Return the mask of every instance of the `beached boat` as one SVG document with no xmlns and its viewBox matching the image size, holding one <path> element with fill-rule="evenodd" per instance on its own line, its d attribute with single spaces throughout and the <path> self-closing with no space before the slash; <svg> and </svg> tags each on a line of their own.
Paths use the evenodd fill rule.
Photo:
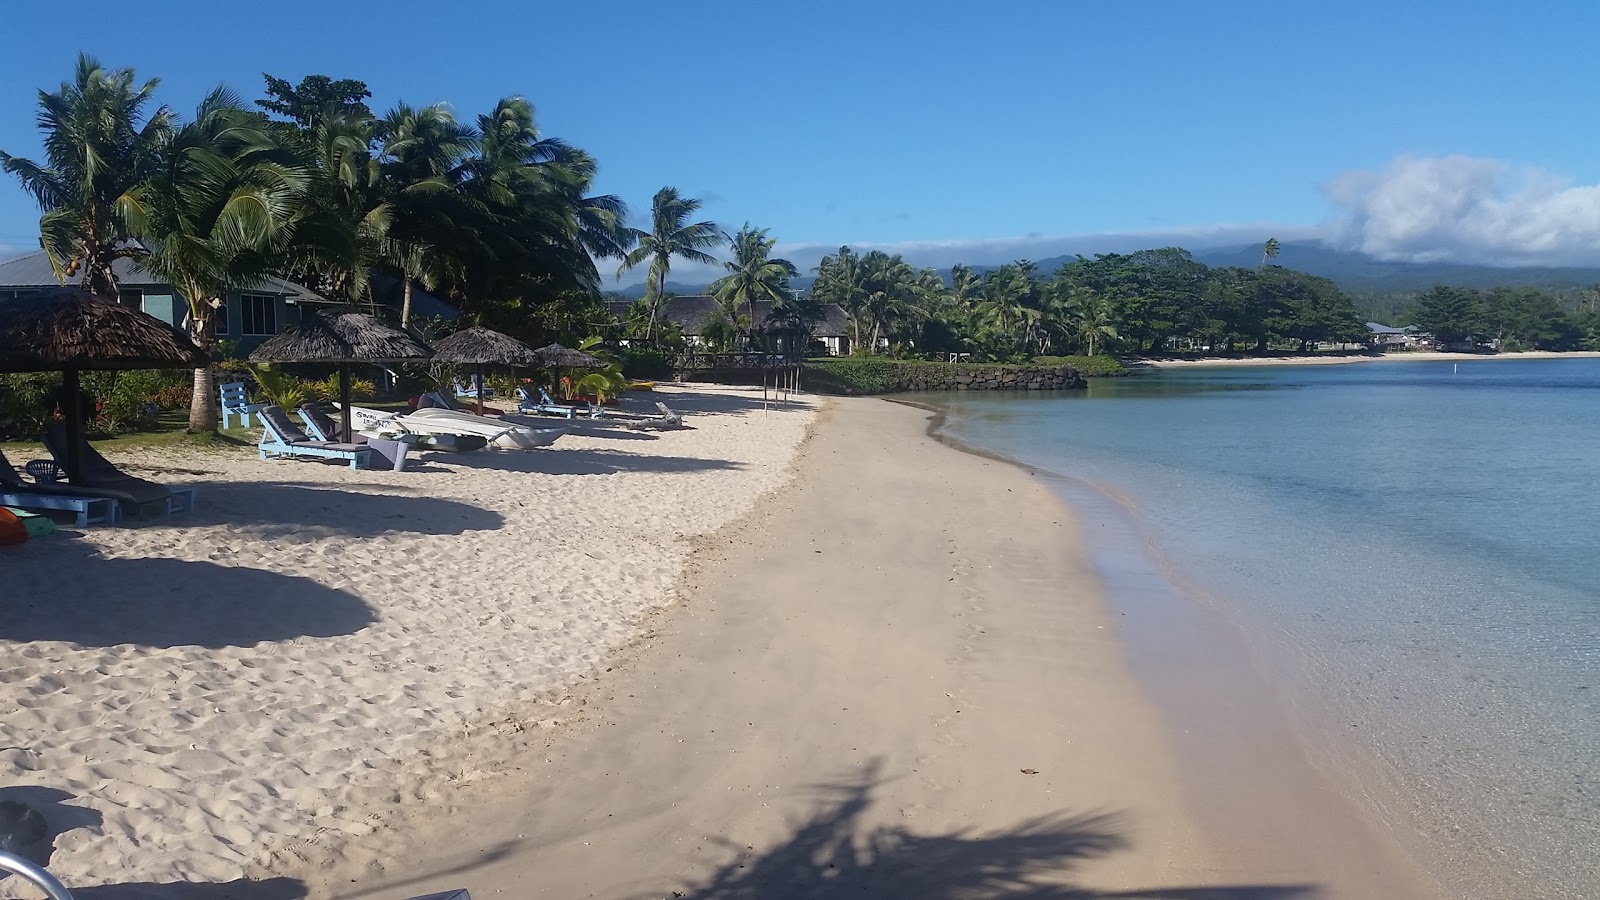
<svg viewBox="0 0 1600 900">
<path fill-rule="evenodd" d="M 427 407 L 403 414 L 391 413 L 351 406 L 352 419 L 363 434 L 379 434 L 399 430 L 417 437 L 420 446 L 452 450 L 479 449 L 490 444 L 500 449 L 529 450 L 549 446 L 566 431 L 561 428 L 534 428 L 457 410 Z"/>
</svg>

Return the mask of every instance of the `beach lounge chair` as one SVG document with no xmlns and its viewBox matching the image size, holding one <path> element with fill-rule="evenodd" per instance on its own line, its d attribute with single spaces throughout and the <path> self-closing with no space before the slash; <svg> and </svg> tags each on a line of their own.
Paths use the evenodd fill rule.
<svg viewBox="0 0 1600 900">
<path fill-rule="evenodd" d="M 353 469 L 364 465 L 371 453 L 370 448 L 359 444 L 314 440 L 292 422 L 281 407 L 269 404 L 256 413 L 263 423 L 263 433 L 257 448 L 262 459 L 273 457 L 304 457 L 349 460 L 349 467 Z"/>
<path fill-rule="evenodd" d="M 375 438 L 359 433 L 353 435 L 351 440 L 345 441 L 341 423 L 330 416 L 312 401 L 300 406 L 298 411 L 313 439 L 331 443 L 349 443 L 367 447 L 372 455 L 369 464 L 382 463 L 391 467 L 393 471 L 403 471 L 410 444 L 405 440 Z"/>
<path fill-rule="evenodd" d="M 467 397 L 476 398 L 478 394 L 477 386 L 483 383 L 483 397 L 487 399 L 496 397 L 495 390 L 482 382 L 478 377 L 474 376 L 466 385 L 458 381 L 454 386 L 454 392 L 457 397 Z"/>
<path fill-rule="evenodd" d="M 221 418 L 223 430 L 229 428 L 230 417 L 239 418 L 243 427 L 250 427 L 250 416 L 266 404 L 253 404 L 249 402 L 245 384 L 241 382 L 229 382 L 219 385 Z"/>
<path fill-rule="evenodd" d="M 0 505 L 29 509 L 75 512 L 74 524 L 78 527 L 104 523 L 115 524 L 121 520 L 121 507 L 115 498 L 64 483 L 32 483 L 25 481 L 0 452 Z"/>
<path fill-rule="evenodd" d="M 198 490 L 193 487 L 172 487 L 126 474 L 98 453 L 87 440 L 81 440 L 78 450 L 81 467 L 80 477 L 72 483 L 74 487 L 116 499 L 123 513 L 131 511 L 138 516 L 158 508 L 162 514 L 193 512 Z M 56 424 L 44 434 L 44 442 L 55 461 L 57 469 L 50 473 L 34 473 L 37 483 L 43 474 L 46 482 L 58 482 L 65 478 L 68 443 L 65 424 Z"/>
<path fill-rule="evenodd" d="M 593 419 L 601 418 L 604 408 L 588 403 L 583 407 L 559 403 L 551 397 L 546 389 L 538 388 L 538 397 L 536 401 L 525 389 L 518 387 L 519 402 L 518 412 L 567 418 L 572 419 L 580 416 Z"/>
</svg>

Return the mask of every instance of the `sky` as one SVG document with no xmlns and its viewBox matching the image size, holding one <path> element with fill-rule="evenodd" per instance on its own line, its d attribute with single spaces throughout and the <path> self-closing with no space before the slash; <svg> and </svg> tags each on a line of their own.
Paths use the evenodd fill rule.
<svg viewBox="0 0 1600 900">
<path fill-rule="evenodd" d="M 294 81 L 313 73 L 367 81 L 375 107 L 447 101 L 467 120 L 513 93 L 533 100 L 541 129 L 590 151 L 602 166 L 596 190 L 620 195 L 642 220 L 654 191 L 668 184 L 705 201 L 704 214 L 732 232 L 746 221 L 771 230 L 783 252 L 805 269 L 839 245 L 889 248 L 916 264 L 984 263 L 1175 244 L 1195 249 L 1317 237 L 1382 258 L 1512 264 L 1600 263 L 1600 22 L 1600 3 L 1554 0 L 1525 7 L 1487 2 L 1334 3 L 1146 2 L 746 2 L 562 4 L 511 2 L 349 4 L 292 0 L 234 6 L 148 0 L 130 14 L 78 16 L 65 28 L 56 4 L 0 0 L 0 150 L 36 156 L 36 92 L 67 79 L 79 51 L 162 82 L 157 96 L 182 114 L 219 82 L 256 99 L 265 72 Z M 38 210 L 9 177 L 0 176 L 0 252 L 36 248 Z M 680 263 L 673 280 L 705 274 Z"/>
</svg>

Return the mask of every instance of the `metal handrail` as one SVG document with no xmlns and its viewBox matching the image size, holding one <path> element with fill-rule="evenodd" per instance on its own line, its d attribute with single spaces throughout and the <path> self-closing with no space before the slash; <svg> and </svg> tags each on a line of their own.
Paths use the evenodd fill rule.
<svg viewBox="0 0 1600 900">
<path fill-rule="evenodd" d="M 51 900 L 73 900 L 72 895 L 65 886 L 45 869 L 25 859 L 6 852 L 0 852 L 0 871 L 9 872 L 19 876 L 44 890 Z"/>
</svg>

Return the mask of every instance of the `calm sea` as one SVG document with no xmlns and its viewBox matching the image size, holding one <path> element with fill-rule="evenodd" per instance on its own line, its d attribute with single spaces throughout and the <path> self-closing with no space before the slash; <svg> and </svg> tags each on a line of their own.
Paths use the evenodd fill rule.
<svg viewBox="0 0 1600 900">
<path fill-rule="evenodd" d="M 1058 396 L 952 395 L 939 397 L 949 436 L 1049 471 L 1130 511 L 1150 552 L 1187 595 L 1238 622 L 1301 717 L 1314 721 L 1306 734 L 1307 753 L 1371 777 L 1376 788 L 1365 798 L 1442 881 L 1471 896 L 1474 885 L 1520 881 L 1541 897 L 1600 897 L 1600 359 L 1380 363 L 1177 370 L 1095 382 L 1086 393 Z"/>
</svg>

